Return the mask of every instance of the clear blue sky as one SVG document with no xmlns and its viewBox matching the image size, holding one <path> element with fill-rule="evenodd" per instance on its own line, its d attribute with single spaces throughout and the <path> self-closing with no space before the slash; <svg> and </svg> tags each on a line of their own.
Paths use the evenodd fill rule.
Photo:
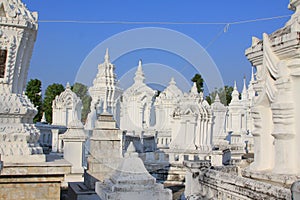
<svg viewBox="0 0 300 200">
<path fill-rule="evenodd" d="M 61 83 L 65 85 L 68 81 L 73 84 L 79 67 L 86 57 L 98 44 L 117 33 L 135 28 L 148 27 L 161 27 L 176 30 L 192 38 L 205 48 L 211 43 L 207 50 L 219 69 L 226 85 L 232 85 L 234 80 L 237 80 L 240 91 L 244 74 L 249 80 L 251 66 L 244 55 L 245 48 L 250 47 L 252 35 L 261 38 L 263 32 L 270 33 L 283 26 L 288 18 L 280 19 L 235 25 L 231 25 L 226 33 L 214 40 L 224 25 L 154 25 L 93 24 L 55 23 L 39 23 L 38 37 L 35 45 L 30 67 L 28 79 L 37 78 L 42 81 L 44 90 L 51 83 Z M 104 21 L 158 21 L 181 22 L 231 22 L 293 14 L 287 8 L 289 0 L 253 0 L 239 1 L 235 0 L 225 1 L 221 0 L 217 1 L 188 0 L 190 1 L 168 0 L 160 1 L 156 0 L 148 1 L 126 0 L 128 1 L 114 0 L 110 1 L 94 0 L 83 1 L 73 0 L 50 0 L 46 1 L 36 0 L 23 0 L 30 11 L 38 11 L 40 20 L 81 20 Z M 171 66 L 181 65 L 182 68 L 186 63 L 180 59 L 164 52 L 146 50 L 133 52 L 123 56 L 115 61 L 117 76 L 121 76 L 128 70 L 137 65 L 137 61 L 142 58 L 144 63 L 160 63 Z M 103 52 L 99 52 L 99 64 L 103 59 Z M 184 74 L 192 77 L 192 72 Z"/>
</svg>

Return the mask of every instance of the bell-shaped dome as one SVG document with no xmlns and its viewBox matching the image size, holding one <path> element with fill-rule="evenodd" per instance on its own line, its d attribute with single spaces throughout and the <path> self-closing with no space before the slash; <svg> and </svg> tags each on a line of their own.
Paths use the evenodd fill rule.
<svg viewBox="0 0 300 200">
<path fill-rule="evenodd" d="M 176 86 L 176 83 L 173 77 L 170 82 L 168 87 L 166 87 L 164 91 L 160 93 L 159 98 L 164 99 L 170 99 L 177 98 L 181 98 L 183 95 L 182 91 Z"/>
</svg>

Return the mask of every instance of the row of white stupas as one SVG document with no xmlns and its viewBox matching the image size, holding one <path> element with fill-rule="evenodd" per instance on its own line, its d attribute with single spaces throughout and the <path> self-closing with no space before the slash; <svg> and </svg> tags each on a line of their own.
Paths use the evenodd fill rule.
<svg viewBox="0 0 300 200">
<path fill-rule="evenodd" d="M 128 134 L 142 135 L 145 134 L 156 134 L 158 147 L 169 147 L 173 149 L 198 150 L 210 152 L 214 146 L 219 146 L 226 143 L 225 138 L 231 133 L 231 143 L 237 144 L 243 148 L 249 139 L 244 137 L 250 134 L 252 130 L 252 123 L 250 113 L 251 98 L 255 95 L 253 88 L 254 76 L 253 74 L 247 90 L 245 80 L 241 98 L 239 100 L 239 93 L 235 84 L 231 102 L 228 107 L 224 106 L 217 95 L 214 102 L 211 106 L 203 97 L 203 93 L 198 94 L 195 82 L 189 93 L 183 93 L 176 85 L 174 78 L 172 78 L 168 86 L 157 97 L 157 92 L 151 88 L 146 84 L 141 62 L 140 60 L 135 75 L 133 85 L 124 91 L 119 87 L 115 72 L 115 67 L 110 61 L 108 50 L 107 50 L 104 58 L 104 62 L 98 66 L 98 72 L 89 91 L 92 98 L 91 111 L 88 116 L 85 128 L 87 130 L 93 130 L 98 115 L 105 111 L 111 113 L 119 126 L 121 130 L 126 130 Z M 71 120 L 71 116 L 65 117 L 61 124 L 58 119 L 59 113 L 55 108 L 53 119 L 56 125 L 63 125 L 67 126 L 65 119 Z"/>
</svg>

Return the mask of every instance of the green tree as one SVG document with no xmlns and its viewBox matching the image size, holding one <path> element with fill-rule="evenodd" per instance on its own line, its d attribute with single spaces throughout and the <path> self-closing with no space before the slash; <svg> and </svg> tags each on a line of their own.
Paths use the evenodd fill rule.
<svg viewBox="0 0 300 200">
<path fill-rule="evenodd" d="M 47 122 L 52 123 L 52 103 L 56 96 L 61 94 L 65 89 L 63 85 L 61 84 L 54 83 L 54 84 L 48 86 L 45 92 L 45 96 L 43 104 L 43 109 L 45 113 L 45 115 Z"/>
<path fill-rule="evenodd" d="M 35 123 L 40 121 L 42 117 L 42 103 L 41 88 L 42 84 L 40 80 L 36 79 L 32 79 L 27 83 L 26 88 L 25 94 L 27 95 L 30 100 L 38 110 L 38 112 L 36 116 L 34 117 L 33 122 Z"/>
<path fill-rule="evenodd" d="M 234 88 L 231 86 L 227 86 L 223 87 L 225 88 L 226 105 L 230 105 L 228 104 L 231 102 L 232 96 L 231 97 Z"/>
<path fill-rule="evenodd" d="M 209 94 L 209 95 L 205 97 L 205 99 L 208 103 L 210 106 L 212 103 L 212 94 Z"/>
<path fill-rule="evenodd" d="M 227 106 L 231 101 L 231 97 L 232 99 L 231 95 L 233 91 L 233 87 L 231 86 L 224 86 L 224 88 L 215 89 L 214 91 L 209 94 L 209 96 L 206 96 L 206 99 L 209 104 L 212 104 L 214 101 L 217 93 L 218 93 L 221 103 L 222 103 Z"/>
<path fill-rule="evenodd" d="M 195 74 L 193 78 L 191 80 L 192 82 L 196 82 L 197 89 L 198 93 L 203 92 L 203 89 L 204 81 L 201 75 L 199 74 Z"/>
<path fill-rule="evenodd" d="M 81 121 L 84 122 L 86 121 L 88 113 L 90 112 L 90 106 L 92 99 L 88 93 L 88 87 L 80 83 L 75 83 L 71 88 L 72 90 L 82 101 L 83 106 L 81 116 Z"/>
</svg>

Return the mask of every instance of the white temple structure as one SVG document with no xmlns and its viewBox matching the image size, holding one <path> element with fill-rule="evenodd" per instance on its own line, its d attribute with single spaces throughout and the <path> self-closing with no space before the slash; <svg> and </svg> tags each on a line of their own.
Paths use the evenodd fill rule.
<svg viewBox="0 0 300 200">
<path fill-rule="evenodd" d="M 232 95 L 232 98 L 228 108 L 229 109 L 228 116 L 227 132 L 232 132 L 233 135 L 237 135 L 237 139 L 232 141 L 234 143 L 238 143 L 241 141 L 238 141 L 241 137 L 238 137 L 239 136 L 241 135 L 241 133 L 246 131 L 246 123 L 245 125 L 246 120 L 242 102 L 240 101 L 239 97 L 239 93 L 237 87 L 236 82 L 234 83 L 234 87 L 231 97 Z M 244 94 L 244 89 L 243 92 Z"/>
<path fill-rule="evenodd" d="M 95 189 L 95 182 L 99 181 L 103 181 L 111 175 L 118 166 L 122 155 L 122 132 L 117 126 L 116 122 L 111 114 L 107 112 L 102 112 L 98 117 L 95 123 L 95 127 L 90 138 L 90 148 L 88 157 L 87 162 L 87 169 L 85 172 L 85 177 L 84 182 L 87 187 L 91 189 Z"/>
<path fill-rule="evenodd" d="M 37 114 L 37 110 L 24 93 L 29 65 L 38 27 L 37 20 L 37 13 L 30 13 L 21 1 L 8 0 L 10 1 L 0 1 L 0 88 L 0 153 L 4 162 L 12 162 L 16 163 L 23 162 L 31 162 L 33 161 L 40 162 L 45 160 L 42 150 L 38 143 L 40 133 L 33 123 L 33 117 Z"/>
<path fill-rule="evenodd" d="M 247 112 L 247 107 L 244 106 L 245 94 L 247 94 L 245 88 L 245 81 L 244 83 L 244 87 L 242 93 L 242 98 L 240 101 L 239 96 L 239 91 L 238 93 L 236 82 L 234 84 L 234 88 L 232 94 L 232 98 L 230 103 L 228 107 L 228 117 L 227 132 L 231 135 L 230 139 L 230 143 L 232 152 L 232 157 L 235 159 L 241 159 L 241 157 L 244 153 L 244 142 L 242 139 L 243 136 L 246 135 L 247 131 L 246 127 L 247 115 L 246 110 Z"/>
<path fill-rule="evenodd" d="M 52 120 L 53 120 L 52 125 L 68 126 L 69 123 L 75 120 L 75 116 L 74 113 L 76 113 L 76 117 L 78 117 L 80 121 L 81 119 L 82 102 L 81 99 L 73 92 L 72 91 L 69 83 L 67 83 L 65 91 L 60 94 L 60 95 L 56 96 L 54 102 L 53 100 L 52 107 L 53 111 Z"/>
<path fill-rule="evenodd" d="M 300 28 L 299 24 L 300 0 L 291 0 L 289 6 L 295 12 L 285 26 L 277 31 L 269 35 L 264 32 L 262 40 L 255 38 L 252 39 L 252 46 L 246 50 L 246 55 L 249 60 L 256 69 L 256 80 L 254 84 L 254 89 L 258 95 L 253 98 L 253 105 L 251 109 L 254 121 L 254 127 L 253 134 L 255 142 L 255 155 L 253 164 L 251 166 L 251 170 L 258 171 L 263 171 L 267 170 L 271 173 L 276 174 L 300 174 L 300 163 L 299 156 L 300 148 L 298 144 L 300 136 L 300 127 L 299 123 L 300 117 L 300 110 L 299 101 L 300 97 L 299 88 L 300 81 L 299 76 L 300 59 L 299 48 L 299 36 Z"/>
<path fill-rule="evenodd" d="M 234 84 L 234 88 L 232 94 L 232 99 L 228 107 L 228 110 L 226 122 L 227 126 L 226 127 L 226 131 L 230 136 L 230 141 L 231 148 L 233 153 L 232 154 L 235 159 L 241 159 L 241 156 L 246 152 L 253 152 L 253 141 L 252 132 L 253 128 L 252 121 L 252 116 L 250 110 L 252 104 L 252 100 L 256 93 L 253 91 L 254 75 L 252 71 L 251 79 L 249 83 L 248 90 L 246 84 L 246 79 L 244 79 L 243 89 L 241 93 L 241 98 L 239 97 L 240 93 L 238 92 L 236 82 Z"/>
<path fill-rule="evenodd" d="M 206 100 L 203 99 L 203 93 L 198 94 L 196 84 L 195 82 L 189 94 L 184 94 L 183 98 L 180 101 L 178 106 L 175 110 L 173 115 L 172 128 L 172 141 L 170 145 L 171 149 L 200 150 L 203 152 L 209 152 L 212 147 L 212 115 L 210 107 Z"/>
<path fill-rule="evenodd" d="M 156 97 L 154 105 L 155 107 L 155 112 L 156 122 L 155 129 L 158 130 L 157 139 L 157 146 L 160 147 L 168 147 L 172 140 L 172 126 L 173 116 L 174 112 L 183 96 L 183 94 L 181 90 L 177 87 L 174 78 L 172 78 L 170 82 L 168 87 L 166 87 L 164 91 L 161 92 L 158 97 Z"/>
<path fill-rule="evenodd" d="M 253 129 L 252 120 L 250 109 L 253 103 L 253 97 L 255 96 L 255 92 L 253 88 L 253 85 L 255 81 L 254 78 L 254 73 L 252 68 L 252 73 L 250 83 L 249 81 L 248 90 L 246 84 L 246 80 L 244 77 L 243 91 L 242 89 L 241 95 L 239 92 L 237 88 L 236 81 L 234 84 L 234 89 L 232 93 L 232 98 L 230 103 L 228 107 L 228 117 L 227 121 L 226 132 L 230 132 L 234 135 L 242 135 L 246 133 L 251 133 Z M 235 143 L 238 141 L 232 141 Z"/>
<path fill-rule="evenodd" d="M 115 66 L 110 63 L 108 49 L 104 58 L 104 62 L 98 66 L 98 74 L 94 80 L 93 85 L 89 90 L 93 100 L 91 106 L 91 111 L 89 114 L 85 129 L 90 130 L 94 128 L 98 117 L 104 110 L 113 115 L 121 130 L 125 131 L 129 134 L 141 137 L 141 142 L 144 135 L 152 136 L 156 136 L 156 143 L 159 148 L 193 151 L 193 150 L 205 152 L 205 155 L 210 155 L 213 147 L 218 148 L 223 145 L 228 145 L 227 139 L 228 133 L 231 133 L 231 144 L 238 147 L 241 155 L 245 152 L 246 145 L 250 145 L 251 137 L 246 136 L 252 131 L 250 107 L 252 104 L 252 96 L 256 94 L 253 89 L 253 79 L 251 79 L 249 86 L 249 90 L 247 90 L 245 82 L 241 100 L 236 85 L 232 96 L 232 100 L 228 108 L 222 104 L 217 96 L 215 102 L 210 106 L 204 99 L 202 93 L 198 94 L 195 83 L 189 93 L 185 94 L 177 87 L 174 79 L 172 79 L 167 87 L 156 97 L 157 92 L 147 85 L 142 67 L 142 61 L 140 60 L 136 71 L 133 84 L 123 92 L 117 85 L 116 75 L 114 73 Z"/>
<path fill-rule="evenodd" d="M 145 79 L 142 67 L 142 63 L 140 60 L 134 79 L 134 84 L 123 92 L 121 106 L 121 130 L 125 130 L 130 133 L 142 136 L 147 135 L 155 135 L 157 146 L 161 149 L 166 149 L 165 153 L 169 154 L 170 162 L 174 161 L 178 163 L 185 159 L 191 160 L 197 157 L 198 159 L 211 156 L 214 148 L 221 150 L 228 149 L 229 142 L 231 142 L 231 149 L 236 152 L 238 149 L 237 159 L 241 159 L 242 155 L 247 152 L 245 148 L 251 146 L 252 142 L 251 130 L 251 115 L 250 111 L 251 99 L 251 95 L 254 95 L 253 88 L 253 78 L 250 82 L 248 91 L 245 84 L 242 94 L 242 99 L 239 99 L 239 93 L 236 86 L 234 87 L 233 98 L 228 108 L 222 104 L 218 96 L 216 96 L 215 102 L 211 105 L 203 98 L 203 94 L 197 92 L 197 88 L 195 82 L 189 93 L 184 94 L 176 85 L 176 81 L 172 78 L 168 86 L 157 97 L 155 91 L 145 84 Z M 226 140 L 229 133 L 232 134 L 231 141 Z M 221 155 L 222 151 L 217 153 Z"/>
<path fill-rule="evenodd" d="M 226 125 L 227 107 L 221 103 L 220 99 L 218 94 L 217 93 L 214 101 L 211 106 L 212 113 L 213 117 L 213 134 L 212 142 L 215 147 L 219 147 L 225 145 L 225 146 L 229 143 L 225 140 L 227 136 L 226 129 Z"/>
<path fill-rule="evenodd" d="M 85 140 L 86 138 L 83 125 L 81 121 L 81 117 L 82 103 L 81 99 L 72 91 L 69 83 L 67 83 L 65 91 L 55 98 L 53 102 L 53 125 L 50 126 L 51 128 L 53 142 L 56 138 L 58 141 L 58 149 L 61 149 L 63 152 L 64 159 L 72 164 L 71 172 L 72 173 L 66 176 L 67 181 L 76 181 L 83 180 L 83 153 Z M 58 135 L 59 131 L 55 131 L 56 126 L 67 126 L 67 131 L 63 134 Z M 54 152 L 53 147 L 52 148 L 52 152 Z"/>
<path fill-rule="evenodd" d="M 37 114 L 37 110 L 24 93 L 29 66 L 38 28 L 38 16 L 36 12 L 30 12 L 20 0 L 0 0 L 0 146 L 1 162 L 0 185 L 0 198 L 8 200 L 21 199 L 43 199 L 47 200 L 54 199 L 60 199 L 61 182 L 63 181 L 66 174 L 70 173 L 71 164 L 60 158 L 54 159 L 47 159 L 38 141 L 40 136 L 40 132 L 33 123 L 33 118 Z"/>
<path fill-rule="evenodd" d="M 89 93 L 92 97 L 91 108 L 91 112 L 89 113 L 85 127 L 86 130 L 91 130 L 95 127 L 95 123 L 97 119 L 97 115 L 101 114 L 103 111 L 103 107 L 105 103 L 107 111 L 113 115 L 118 125 L 120 124 L 120 98 L 123 90 L 119 88 L 118 83 L 115 72 L 114 73 L 115 67 L 110 61 L 109 53 L 107 48 L 104 58 L 104 62 L 98 66 L 98 72 L 93 82 L 93 86 L 89 87 Z"/>
<path fill-rule="evenodd" d="M 121 119 L 120 126 L 121 130 L 126 130 L 129 132 L 134 132 L 141 134 L 142 130 L 149 128 L 152 123 L 151 120 L 151 112 L 153 106 L 154 100 L 156 93 L 156 91 L 147 86 L 144 81 L 145 79 L 144 74 L 142 68 L 142 62 L 140 59 L 134 79 L 134 84 L 124 91 L 122 96 L 121 109 Z"/>
<path fill-rule="evenodd" d="M 198 94 L 195 82 L 188 93 L 183 93 L 177 86 L 173 78 L 167 87 L 157 96 L 157 92 L 146 84 L 141 60 L 139 61 L 133 85 L 123 92 L 118 86 L 114 66 L 110 61 L 107 49 L 103 63 L 98 66 L 98 73 L 89 92 L 92 98 L 91 109 L 85 129 L 90 133 L 90 144 L 87 169 L 83 169 L 83 152 L 86 139 L 83 125 L 80 121 L 82 103 L 67 83 L 66 90 L 53 101 L 53 126 L 50 133 L 44 134 L 40 141 L 47 143 L 52 142 L 52 150 L 62 148 L 57 142 L 61 138 L 64 142 L 64 159 L 57 157 L 47 157 L 47 162 L 38 141 L 40 133 L 32 121 L 37 110 L 23 93 L 30 59 L 37 29 L 37 15 L 29 12 L 19 0 L 0 0 L 0 161 L 0 193 L 7 199 L 14 199 L 15 193 L 20 196 L 24 194 L 26 199 L 30 198 L 32 189 L 35 199 L 60 199 L 59 192 L 63 180 L 81 180 L 84 172 L 84 182 L 74 182 L 68 186 L 79 197 L 79 193 L 86 195 L 83 199 L 88 197 L 87 191 L 93 191 L 97 199 L 171 199 L 171 192 L 156 182 L 155 178 L 148 173 L 145 166 L 161 172 L 167 179 L 181 183 L 186 180 L 186 197 L 190 199 L 291 199 L 290 186 L 300 194 L 298 184 L 292 184 L 299 178 L 300 170 L 299 152 L 300 126 L 298 122 L 300 118 L 299 92 L 300 76 L 299 36 L 300 0 L 290 0 L 290 7 L 296 12 L 283 28 L 269 35 L 263 34 L 262 40 L 253 38 L 251 47 L 246 50 L 246 55 L 256 70 L 256 74 L 252 73 L 248 89 L 245 81 L 240 95 L 235 82 L 231 101 L 228 107 L 221 104 L 218 94 L 211 106 L 203 97 L 203 93 Z M 232 160 L 241 160 L 242 156 L 249 155 L 239 165 L 223 166 L 224 148 L 230 152 Z M 59 126 L 68 127 L 66 133 L 59 137 Z M 247 153 L 252 152 L 252 134 L 254 138 L 254 159 Z M 14 188 L 22 188 L 22 194 Z M 39 127 L 47 128 L 45 123 Z M 159 151 L 155 145 L 156 138 Z"/>
<path fill-rule="evenodd" d="M 83 180 L 83 174 L 84 170 L 83 166 L 84 152 L 84 146 L 86 138 L 85 132 L 84 131 L 84 127 L 80 119 L 81 117 L 80 112 L 79 114 L 78 110 L 81 110 L 82 105 L 81 101 L 76 101 L 78 102 L 73 102 L 72 116 L 72 120 L 69 124 L 68 122 L 68 127 L 67 131 L 59 138 L 63 141 L 63 155 L 65 160 L 72 164 L 71 173 L 71 174 L 66 175 L 66 181 L 70 182 L 81 181 Z"/>
</svg>

